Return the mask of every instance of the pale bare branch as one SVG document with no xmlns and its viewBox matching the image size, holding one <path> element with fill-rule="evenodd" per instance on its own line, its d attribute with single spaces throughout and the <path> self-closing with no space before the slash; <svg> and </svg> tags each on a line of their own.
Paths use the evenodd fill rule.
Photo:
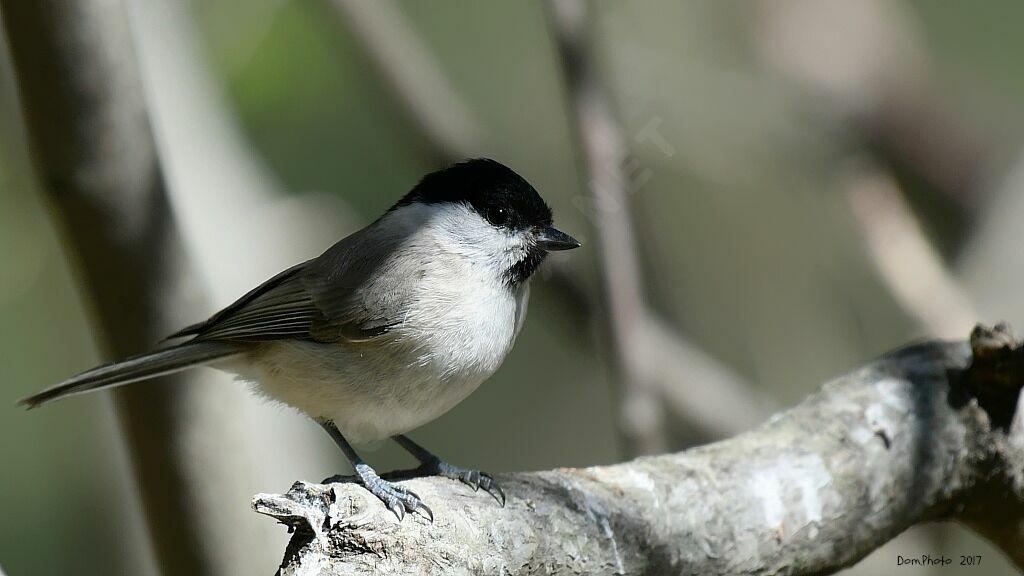
<svg viewBox="0 0 1024 576">
<path fill-rule="evenodd" d="M 377 0 L 370 2 L 355 0 L 328 0 L 360 45 L 381 79 L 390 89 L 411 125 L 418 130 L 438 163 L 443 164 L 478 155 L 482 136 L 479 125 L 469 106 L 446 78 L 442 68 L 415 29 L 408 25 L 393 0 Z"/>
<path fill-rule="evenodd" d="M 435 522 L 408 516 L 402 524 L 360 486 L 296 484 L 288 494 L 256 496 L 254 508 L 296 529 L 281 570 L 284 575 L 414 574 L 495 573 L 514 575 L 565 573 L 638 575 L 673 574 L 727 575 L 782 574 L 829 574 L 854 563 L 913 524 L 943 520 L 958 520 L 994 541 L 1020 568 L 1024 568 L 1024 422 L 1019 400 L 1024 374 L 1024 349 L 1004 326 L 975 330 L 969 343 L 930 342 L 901 349 L 824 386 L 821 391 L 752 432 L 678 454 L 644 458 L 615 466 L 510 474 L 499 477 L 510 499 L 500 508 L 489 497 L 446 479 L 413 480 L 406 484 L 433 506 Z"/>
<path fill-rule="evenodd" d="M 867 165 L 858 165 L 846 179 L 846 193 L 854 216 L 860 228 L 873 263 L 893 295 L 902 307 L 913 315 L 932 336 L 946 337 L 962 332 L 972 324 L 977 314 L 955 278 L 951 275 L 941 257 L 930 243 L 892 175 Z"/>
<path fill-rule="evenodd" d="M 587 189 L 594 207 L 594 228 L 598 238 L 604 293 L 602 305 L 607 308 L 607 328 L 615 353 L 614 366 L 623 385 L 623 429 L 634 453 L 645 454 L 661 452 L 669 446 L 664 423 L 665 397 L 673 413 L 715 438 L 724 431 L 733 433 L 747 428 L 766 415 L 766 403 L 735 375 L 671 331 L 647 307 L 630 208 L 629 182 L 623 168 L 628 150 L 604 88 L 600 84 L 592 55 L 590 17 L 585 0 L 551 0 L 546 4 L 550 26 L 562 63 L 571 116 L 574 121 Z M 730 414 L 716 414 L 714 419 L 703 416 L 707 405 L 732 405 Z M 710 385 L 711 377 L 721 378 Z"/>
</svg>

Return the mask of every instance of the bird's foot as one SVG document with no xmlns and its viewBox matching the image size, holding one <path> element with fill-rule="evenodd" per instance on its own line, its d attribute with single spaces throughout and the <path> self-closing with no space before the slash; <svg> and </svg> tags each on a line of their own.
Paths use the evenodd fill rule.
<svg viewBox="0 0 1024 576">
<path fill-rule="evenodd" d="M 434 518 L 432 511 L 413 491 L 383 479 L 367 464 L 362 463 L 355 465 L 355 476 L 349 476 L 336 475 L 325 479 L 324 484 L 357 482 L 362 485 L 372 494 L 382 501 L 386 507 L 394 513 L 399 521 L 403 520 L 406 513 L 414 513 L 422 511 L 423 516 L 433 523 Z"/>
<path fill-rule="evenodd" d="M 440 476 L 457 480 L 469 486 L 475 491 L 482 489 L 493 497 L 503 508 L 506 500 L 504 491 L 490 474 L 476 470 L 466 469 L 452 465 L 437 458 L 432 458 L 416 468 L 389 473 L 384 475 L 385 478 L 404 479 L 431 476 Z"/>
<path fill-rule="evenodd" d="M 504 508 L 506 498 L 503 490 L 490 474 L 478 470 L 466 469 L 452 465 L 442 460 L 438 460 L 434 464 L 435 474 L 444 477 L 458 480 L 469 486 L 475 491 L 482 489 L 493 497 Z"/>
</svg>

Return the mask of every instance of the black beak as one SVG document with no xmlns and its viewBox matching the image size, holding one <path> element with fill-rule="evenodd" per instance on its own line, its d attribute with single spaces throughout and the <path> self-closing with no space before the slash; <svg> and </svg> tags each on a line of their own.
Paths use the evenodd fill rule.
<svg viewBox="0 0 1024 576">
<path fill-rule="evenodd" d="M 548 227 L 539 230 L 535 235 L 537 246 L 546 251 L 557 251 L 568 250 L 580 247 L 580 242 L 568 235 L 552 227 Z"/>
</svg>

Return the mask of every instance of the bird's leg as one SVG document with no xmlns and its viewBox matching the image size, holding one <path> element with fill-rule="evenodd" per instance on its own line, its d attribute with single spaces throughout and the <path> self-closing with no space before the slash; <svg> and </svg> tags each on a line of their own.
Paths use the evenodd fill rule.
<svg viewBox="0 0 1024 576">
<path fill-rule="evenodd" d="M 404 470 L 386 474 L 386 478 L 407 478 L 425 476 L 441 476 L 458 480 L 472 487 L 474 491 L 482 488 L 496 499 L 501 506 L 505 506 L 505 496 L 504 492 L 491 475 L 477 470 L 464 469 L 447 463 L 404 435 L 397 435 L 392 438 L 420 462 L 420 466 L 410 470 Z"/>
<path fill-rule="evenodd" d="M 414 513 L 421 509 L 432 523 L 433 515 L 431 511 L 414 492 L 396 484 L 386 481 L 379 476 L 376 471 L 362 460 L 337 428 L 334 423 L 328 420 L 317 421 L 329 434 L 353 466 L 355 473 L 355 477 L 333 477 L 326 479 L 323 483 L 330 483 L 340 481 L 355 481 L 360 483 L 370 492 L 379 499 L 398 517 L 399 521 L 403 519 L 406 512 Z"/>
</svg>

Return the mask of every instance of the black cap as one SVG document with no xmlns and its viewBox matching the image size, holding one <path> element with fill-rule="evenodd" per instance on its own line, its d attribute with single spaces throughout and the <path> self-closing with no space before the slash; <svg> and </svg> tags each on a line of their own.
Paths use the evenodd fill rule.
<svg viewBox="0 0 1024 576">
<path fill-rule="evenodd" d="M 533 186 L 513 170 L 492 159 L 480 158 L 465 161 L 427 175 L 391 209 L 414 203 L 465 203 L 494 225 L 514 229 L 551 226 L 553 213 Z"/>
</svg>

